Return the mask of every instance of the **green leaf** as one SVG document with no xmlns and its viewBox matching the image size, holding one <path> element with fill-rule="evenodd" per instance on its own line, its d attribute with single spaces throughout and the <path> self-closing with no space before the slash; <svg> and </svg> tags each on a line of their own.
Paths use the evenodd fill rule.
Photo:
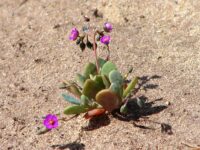
<svg viewBox="0 0 200 150">
<path fill-rule="evenodd" d="M 95 75 L 90 74 L 90 79 L 93 80 L 95 79 Z"/>
<path fill-rule="evenodd" d="M 102 75 L 102 79 L 105 86 L 105 88 L 109 88 L 110 87 L 110 83 L 108 78 L 104 75 Z"/>
<path fill-rule="evenodd" d="M 94 77 L 94 81 L 98 84 L 98 86 L 102 88 L 100 89 L 104 89 L 105 87 L 103 80 L 101 75 L 97 75 Z"/>
<path fill-rule="evenodd" d="M 81 86 L 83 86 L 86 79 L 83 75 L 79 74 L 77 74 L 76 77 L 76 79 Z"/>
<path fill-rule="evenodd" d="M 91 73 L 92 75 L 96 74 L 97 69 L 96 71 L 96 65 L 92 63 L 88 63 L 88 65 L 87 63 L 84 69 L 84 73 L 83 74 L 86 79 L 88 79 Z"/>
<path fill-rule="evenodd" d="M 125 114 L 127 114 L 128 110 L 127 105 L 127 103 L 123 104 L 120 108 L 120 113 Z"/>
<path fill-rule="evenodd" d="M 88 97 L 84 95 L 81 95 L 81 105 L 86 106 L 86 107 L 90 105 L 92 103 Z"/>
<path fill-rule="evenodd" d="M 117 94 L 121 100 L 122 95 L 122 91 L 121 93 L 122 89 L 122 86 L 117 83 L 111 83 L 110 90 Z"/>
<path fill-rule="evenodd" d="M 62 95 L 65 100 L 73 104 L 80 105 L 80 101 L 73 97 L 63 93 Z"/>
<path fill-rule="evenodd" d="M 97 61 L 98 61 L 99 66 L 101 69 L 106 62 L 106 60 L 104 60 L 104 59 L 99 57 Z"/>
<path fill-rule="evenodd" d="M 84 84 L 82 94 L 83 94 L 89 98 L 90 99 L 94 99 L 96 95 L 102 88 L 98 83 L 90 79 L 87 79 Z"/>
<path fill-rule="evenodd" d="M 138 82 L 138 77 L 134 77 L 136 78 L 132 80 L 131 83 L 130 82 L 125 90 L 124 89 L 123 96 L 124 98 L 130 94 L 130 93 L 135 87 Z"/>
<path fill-rule="evenodd" d="M 133 69 L 133 67 L 130 67 L 128 71 L 124 76 L 124 80 L 126 80 L 129 74 L 132 73 Z"/>
<path fill-rule="evenodd" d="M 103 66 L 101 70 L 101 74 L 104 75 L 109 76 L 109 73 L 113 70 L 117 70 L 117 69 L 116 65 L 109 61 L 107 61 Z"/>
<path fill-rule="evenodd" d="M 112 70 L 109 74 L 109 79 L 111 83 L 119 83 L 117 84 L 122 85 L 123 81 L 123 78 L 119 71 L 115 70 Z"/>
<path fill-rule="evenodd" d="M 69 106 L 65 108 L 64 113 L 65 114 L 69 115 L 70 114 L 78 114 L 87 112 L 89 109 L 82 105 L 72 105 L 74 106 Z"/>
<path fill-rule="evenodd" d="M 79 98 L 80 98 L 81 94 L 80 90 L 79 89 L 76 84 L 76 83 L 68 81 L 64 81 L 63 84 L 65 84 L 65 89 L 71 93 L 75 96 Z"/>
<path fill-rule="evenodd" d="M 145 101 L 139 98 L 137 98 L 137 105 L 141 108 L 143 108 L 145 104 Z"/>
<path fill-rule="evenodd" d="M 63 82 L 63 84 L 62 82 L 59 86 L 59 89 L 66 89 L 67 88 L 67 84 Z"/>
</svg>

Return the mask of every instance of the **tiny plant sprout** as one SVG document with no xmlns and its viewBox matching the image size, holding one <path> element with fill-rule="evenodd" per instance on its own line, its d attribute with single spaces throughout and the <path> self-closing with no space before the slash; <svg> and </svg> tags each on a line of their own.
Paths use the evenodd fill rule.
<svg viewBox="0 0 200 150">
<path fill-rule="evenodd" d="M 73 114 L 77 115 L 80 114 L 84 114 L 84 118 L 89 119 L 106 113 L 110 113 L 115 110 L 119 110 L 123 114 L 127 114 L 127 106 L 128 98 L 130 94 L 135 88 L 138 82 L 138 77 L 133 78 L 128 84 L 127 81 L 128 75 L 130 72 L 123 74 L 119 71 L 117 67 L 110 59 L 110 49 L 109 44 L 111 40 L 111 36 L 109 35 L 113 29 L 112 24 L 108 23 L 103 24 L 101 29 L 92 28 L 87 30 L 89 31 L 93 30 L 93 34 L 84 31 L 79 33 L 78 29 L 74 28 L 70 32 L 69 39 L 74 42 L 78 45 L 82 52 L 88 48 L 94 59 L 84 65 L 82 73 L 77 73 L 75 77 L 76 81 L 64 81 L 60 87 L 69 91 L 62 94 L 63 98 L 68 102 L 72 104 L 64 109 L 64 114 L 69 115 Z M 55 116 L 49 115 L 44 121 L 44 125 L 48 128 L 54 128 L 58 126 L 58 123 Z M 107 50 L 107 57 L 103 58 L 99 57 L 97 53 L 97 48 L 100 43 L 104 44 Z M 70 93 L 70 95 L 67 94 Z"/>
<path fill-rule="evenodd" d="M 56 115 L 48 114 L 43 121 L 44 126 L 48 129 L 51 129 L 59 127 L 58 126 L 58 119 Z"/>
</svg>

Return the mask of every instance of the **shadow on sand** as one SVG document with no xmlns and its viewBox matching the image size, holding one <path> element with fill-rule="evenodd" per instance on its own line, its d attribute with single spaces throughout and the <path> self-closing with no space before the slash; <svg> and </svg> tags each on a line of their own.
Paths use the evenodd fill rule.
<svg viewBox="0 0 200 150">
<path fill-rule="evenodd" d="M 61 150 L 67 149 L 72 150 L 84 150 L 85 149 L 85 145 L 82 143 L 77 142 L 74 142 L 66 144 L 61 144 L 53 145 L 50 147 L 55 148 Z"/>
<path fill-rule="evenodd" d="M 161 101 L 163 99 L 161 98 L 157 99 L 151 102 L 148 102 L 148 98 L 144 96 L 139 96 L 141 97 L 131 98 L 130 98 L 127 104 L 128 111 L 126 115 L 121 114 L 119 109 L 114 110 L 111 114 L 112 114 L 113 117 L 119 120 L 128 122 L 129 121 L 137 121 L 141 118 L 150 116 L 151 115 L 156 114 L 162 111 L 168 107 L 164 105 L 157 106 L 153 106 L 157 101 Z M 132 94 L 135 95 L 141 88 L 146 91 L 150 89 L 154 89 L 159 87 L 158 86 L 157 84 L 149 84 L 149 80 L 150 81 L 154 79 L 160 79 L 161 77 L 162 76 L 154 75 L 152 76 L 143 76 L 139 78 L 139 82 L 138 87 L 134 90 Z M 84 127 L 83 130 L 89 131 L 97 129 L 103 126 L 109 125 L 110 123 L 110 118 L 107 116 L 109 115 L 102 115 L 104 116 L 95 117 L 90 120 L 87 127 Z M 138 105 L 137 100 L 138 99 L 139 99 L 144 102 L 144 106 L 142 108 Z M 138 126 L 135 124 L 136 127 L 139 127 L 144 129 L 148 129 L 148 127 L 142 126 Z M 166 124 L 165 124 L 163 125 L 161 125 L 162 131 L 163 133 L 164 131 L 162 127 L 166 126 Z"/>
</svg>

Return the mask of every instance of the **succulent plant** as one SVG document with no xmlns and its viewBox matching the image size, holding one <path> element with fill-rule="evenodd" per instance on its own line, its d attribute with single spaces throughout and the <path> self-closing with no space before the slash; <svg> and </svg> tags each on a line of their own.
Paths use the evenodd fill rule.
<svg viewBox="0 0 200 150">
<path fill-rule="evenodd" d="M 73 105 L 66 107 L 64 111 L 65 114 L 75 114 L 86 113 L 85 116 L 87 118 L 94 116 L 99 115 L 99 113 L 111 112 L 115 109 L 121 108 L 121 112 L 125 114 L 126 105 L 123 103 L 126 98 L 136 86 L 138 79 L 134 78 L 129 84 L 126 83 L 124 78 L 121 74 L 117 69 L 117 68 L 111 61 L 107 61 L 102 58 L 98 58 L 104 63 L 101 63 L 100 72 L 97 74 L 96 67 L 93 63 L 88 63 L 84 69 L 83 74 L 77 74 L 77 78 L 78 85 L 75 81 L 71 83 L 66 81 L 62 83 L 65 84 L 65 89 L 74 96 L 67 95 L 66 93 L 62 94 L 63 98 L 67 101 L 73 104 Z"/>
<path fill-rule="evenodd" d="M 87 47 L 82 46 L 86 44 L 89 49 L 93 49 L 95 59 L 95 63 L 90 62 L 85 65 L 84 69 L 82 74 L 78 73 L 76 76 L 76 82 L 63 81 L 61 88 L 66 89 L 70 95 L 66 94 L 67 93 L 62 94 L 63 98 L 67 101 L 73 105 L 65 107 L 64 114 L 78 114 L 85 113 L 84 117 L 88 119 L 105 113 L 106 112 L 111 112 L 116 109 L 119 109 L 121 113 L 125 114 L 127 111 L 127 98 L 130 94 L 137 84 L 139 78 L 135 77 L 130 83 L 126 83 L 128 74 L 131 73 L 132 69 L 126 75 L 122 75 L 115 64 L 110 61 L 110 48 L 109 50 L 110 36 L 108 35 L 104 35 L 104 33 L 109 33 L 112 29 L 112 25 L 107 22 L 106 31 L 104 26 L 104 31 L 100 31 L 96 30 L 94 33 L 93 42 L 89 42 L 89 35 L 85 33 L 82 35 L 75 27 L 71 33 L 70 38 L 74 42 L 76 39 L 76 44 L 80 47 L 82 51 Z M 96 43 L 96 39 L 97 35 L 101 40 L 99 41 L 107 47 L 108 54 L 106 59 L 101 58 L 97 56 L 97 50 L 98 43 Z M 138 101 L 138 105 L 142 105 L 142 102 Z M 86 36 L 86 42 L 83 40 Z M 107 29 L 109 26 L 109 30 Z"/>
</svg>

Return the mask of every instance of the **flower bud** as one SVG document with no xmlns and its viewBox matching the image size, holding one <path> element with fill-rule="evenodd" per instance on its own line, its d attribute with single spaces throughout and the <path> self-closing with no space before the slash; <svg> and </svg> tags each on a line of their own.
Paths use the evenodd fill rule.
<svg viewBox="0 0 200 150">
<path fill-rule="evenodd" d="M 93 45 L 90 41 L 87 41 L 86 46 L 90 49 L 92 49 Z"/>
<path fill-rule="evenodd" d="M 84 51 L 86 47 L 86 44 L 83 42 L 81 42 L 80 45 L 81 50 Z"/>
<path fill-rule="evenodd" d="M 78 39 L 77 37 L 76 44 L 79 45 L 81 41 L 81 40 L 80 36 Z"/>
<path fill-rule="evenodd" d="M 113 28 L 112 25 L 113 24 L 108 23 L 104 23 L 104 27 L 103 27 L 105 32 L 111 32 Z"/>
</svg>

